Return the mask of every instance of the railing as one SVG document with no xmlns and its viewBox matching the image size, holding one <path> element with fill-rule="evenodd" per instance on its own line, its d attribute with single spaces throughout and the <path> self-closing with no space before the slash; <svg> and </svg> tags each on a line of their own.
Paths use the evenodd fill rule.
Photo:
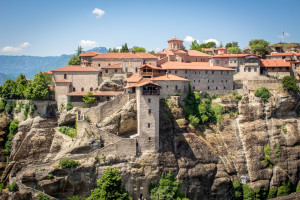
<svg viewBox="0 0 300 200">
<path fill-rule="evenodd" d="M 162 72 L 160 73 L 146 72 L 142 72 L 141 75 L 144 76 L 161 76 L 166 74 Z"/>
</svg>

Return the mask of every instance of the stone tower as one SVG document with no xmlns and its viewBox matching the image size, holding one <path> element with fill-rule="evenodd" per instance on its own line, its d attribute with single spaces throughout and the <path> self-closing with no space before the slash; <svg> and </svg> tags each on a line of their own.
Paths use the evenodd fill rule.
<svg viewBox="0 0 300 200">
<path fill-rule="evenodd" d="M 168 41 L 168 49 L 173 50 L 178 50 L 182 49 L 183 44 L 183 40 L 177 39 L 179 38 L 174 37 L 174 38 Z"/>
<path fill-rule="evenodd" d="M 152 82 L 148 82 L 144 84 L 137 87 L 136 95 L 137 99 L 137 108 L 138 142 L 138 149 L 143 152 L 150 150 L 159 150 L 159 102 L 160 86 Z"/>
</svg>

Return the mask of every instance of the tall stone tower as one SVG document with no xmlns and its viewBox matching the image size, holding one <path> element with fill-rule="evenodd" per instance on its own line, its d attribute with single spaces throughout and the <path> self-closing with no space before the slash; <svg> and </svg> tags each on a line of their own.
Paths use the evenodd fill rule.
<svg viewBox="0 0 300 200">
<path fill-rule="evenodd" d="M 159 102 L 160 86 L 151 82 L 149 82 L 137 87 L 136 95 L 137 99 L 137 108 L 138 142 L 138 149 L 143 152 L 150 150 L 159 150 Z"/>
<path fill-rule="evenodd" d="M 177 50 L 182 49 L 183 44 L 183 40 L 177 39 L 179 38 L 174 37 L 174 38 L 168 41 L 168 49 L 173 50 Z"/>
</svg>

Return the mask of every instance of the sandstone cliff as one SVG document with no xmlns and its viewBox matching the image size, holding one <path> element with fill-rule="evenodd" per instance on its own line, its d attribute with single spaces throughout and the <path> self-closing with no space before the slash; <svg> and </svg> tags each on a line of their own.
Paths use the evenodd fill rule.
<svg viewBox="0 0 300 200">
<path fill-rule="evenodd" d="M 19 130 L 13 140 L 10 158 L 11 161 L 4 175 L 5 180 L 19 182 L 20 191 L 16 194 L 3 193 L 2 199 L 14 198 L 12 195 L 21 195 L 34 199 L 41 190 L 57 199 L 63 199 L 75 195 L 87 196 L 96 185 L 96 181 L 108 167 L 115 167 L 120 170 L 125 186 L 136 200 L 141 193 L 148 199 L 147 193 L 149 184 L 158 181 L 163 171 L 174 171 L 181 183 L 181 190 L 191 199 L 228 199 L 230 195 L 226 196 L 231 189 L 234 180 L 239 180 L 242 175 L 249 178 L 249 185 L 253 188 L 267 188 L 272 187 L 276 191 L 278 186 L 288 178 L 295 183 L 299 182 L 300 158 L 299 154 L 300 142 L 300 130 L 299 123 L 294 110 L 299 103 L 295 98 L 285 93 L 274 93 L 268 103 L 264 103 L 252 94 L 244 95 L 241 102 L 229 97 L 220 99 L 219 103 L 231 110 L 238 113 L 237 117 L 233 116 L 225 116 L 221 125 L 202 126 L 200 130 L 196 130 L 188 125 L 181 103 L 174 98 L 166 101 L 162 100 L 160 107 L 160 142 L 161 150 L 157 152 L 150 152 L 140 155 L 135 148 L 135 139 L 127 136 L 134 134 L 136 127 L 136 101 L 132 100 L 114 114 L 105 119 L 97 127 L 84 121 L 77 121 L 77 138 L 72 138 L 59 132 L 57 120 L 38 117 L 20 123 Z M 80 166 L 69 170 L 61 169 L 58 162 L 63 158 L 71 158 L 80 162 Z M 264 149 L 268 144 L 271 149 L 271 158 L 273 166 L 264 164 L 265 154 Z M 66 122 L 73 123 L 72 112 Z M 115 135 L 118 130 L 124 134 Z M 278 152 L 278 143 L 280 152 L 278 156 Z M 59 123 L 65 120 L 59 119 Z"/>
</svg>

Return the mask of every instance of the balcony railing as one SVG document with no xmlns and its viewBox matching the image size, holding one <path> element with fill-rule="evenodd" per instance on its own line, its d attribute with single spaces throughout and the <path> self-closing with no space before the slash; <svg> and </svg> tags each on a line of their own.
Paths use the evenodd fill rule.
<svg viewBox="0 0 300 200">
<path fill-rule="evenodd" d="M 161 76 L 166 74 L 162 72 L 160 73 L 159 73 L 155 72 L 157 73 L 149 72 L 143 72 L 142 71 L 141 76 Z"/>
</svg>

